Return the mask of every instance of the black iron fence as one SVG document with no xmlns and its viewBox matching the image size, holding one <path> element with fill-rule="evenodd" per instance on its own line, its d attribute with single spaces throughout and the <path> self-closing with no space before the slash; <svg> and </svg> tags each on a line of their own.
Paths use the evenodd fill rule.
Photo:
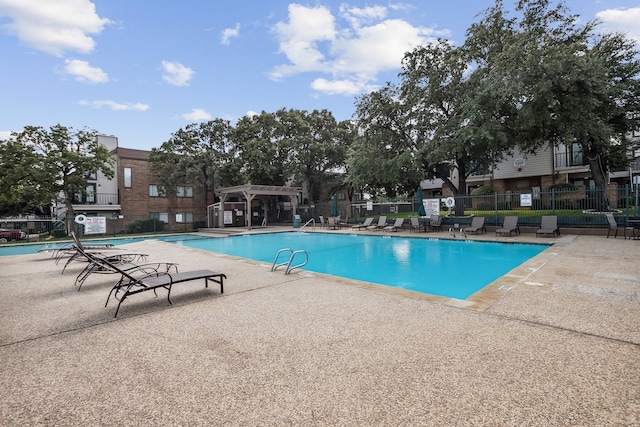
<svg viewBox="0 0 640 427">
<path fill-rule="evenodd" d="M 527 191 L 518 192 L 514 191 L 481 195 L 455 196 L 455 207 L 447 208 L 444 199 L 436 199 L 430 206 L 437 206 L 444 217 L 443 224 L 470 224 L 472 216 L 485 216 L 487 225 L 501 225 L 505 216 L 512 215 L 518 216 L 520 226 L 539 226 L 542 215 L 558 215 L 559 226 L 575 228 L 606 228 L 608 224 L 604 214 L 605 210 L 612 212 L 619 224 L 628 224 L 629 219 L 640 217 L 640 185 L 605 189 L 594 189 L 580 188 L 575 190 Z M 381 202 L 355 203 L 350 206 L 350 219 L 358 223 L 365 217 L 385 215 L 390 217 L 418 215 L 419 200 L 413 199 Z"/>
</svg>

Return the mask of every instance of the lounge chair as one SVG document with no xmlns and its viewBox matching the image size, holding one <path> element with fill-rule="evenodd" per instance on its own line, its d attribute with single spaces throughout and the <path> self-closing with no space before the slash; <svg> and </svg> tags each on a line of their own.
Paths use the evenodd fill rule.
<svg viewBox="0 0 640 427">
<path fill-rule="evenodd" d="M 633 236 L 633 227 L 619 227 L 618 226 L 613 214 L 609 213 L 605 213 L 605 216 L 607 219 L 609 226 L 607 234 L 608 239 L 612 230 L 615 230 L 614 238 L 617 238 L 618 229 L 623 228 L 624 236 L 625 241 L 627 237 L 627 231 L 631 231 L 631 236 L 629 237 Z"/>
<path fill-rule="evenodd" d="M 386 216 L 380 216 L 377 224 L 373 224 L 365 228 L 368 230 L 371 231 L 375 231 L 379 229 L 386 227 Z"/>
<path fill-rule="evenodd" d="M 410 217 L 410 227 L 411 225 L 410 231 L 418 231 L 425 230 L 425 228 L 420 222 L 419 218 L 417 217 Z"/>
<path fill-rule="evenodd" d="M 131 273 L 136 272 L 147 274 L 157 273 L 161 271 L 168 272 L 173 268 L 177 274 L 178 270 L 178 264 L 174 262 L 161 260 L 146 260 L 134 263 L 130 262 L 121 263 L 116 257 L 115 262 L 110 258 L 110 254 L 92 254 L 89 252 L 84 252 L 82 255 L 88 259 L 88 265 L 80 272 L 76 278 L 75 283 L 78 287 L 79 292 L 85 280 L 92 274 L 118 274 L 118 271 L 111 268 L 111 264 L 116 264 L 119 270 L 127 271 Z"/>
<path fill-rule="evenodd" d="M 322 215 L 320 215 L 319 218 L 319 222 L 321 227 L 323 227 L 327 226 L 327 222 L 326 221 Z"/>
<path fill-rule="evenodd" d="M 370 217 L 371 218 L 366 218 L 365 221 L 361 224 L 357 224 L 352 226 L 351 228 L 355 230 L 359 230 L 363 228 L 366 228 L 372 225 L 374 218 Z"/>
<path fill-rule="evenodd" d="M 118 305 L 114 317 L 117 317 L 120 306 L 128 296 L 147 291 L 152 291 L 155 293 L 157 288 L 163 288 L 167 290 L 167 300 L 171 305 L 170 295 L 172 286 L 179 283 L 202 279 L 204 279 L 206 289 L 210 281 L 220 284 L 220 293 L 224 293 L 224 279 L 227 278 L 225 274 L 205 269 L 178 273 L 162 272 L 155 272 L 148 274 L 141 270 L 137 270 L 143 275 L 136 275 L 134 271 L 121 269 L 119 265 L 115 264 L 111 264 L 107 261 L 103 261 L 111 269 L 115 272 L 121 274 L 121 279 L 114 285 L 109 293 L 105 306 L 106 307 L 112 295 L 118 301 Z"/>
<path fill-rule="evenodd" d="M 441 220 L 442 222 L 442 217 L 443 216 L 434 214 L 430 216 L 429 229 L 434 231 L 438 230 L 442 231 L 442 225 Z"/>
<path fill-rule="evenodd" d="M 121 250 L 114 247 L 107 247 L 95 249 L 86 249 L 74 232 L 70 232 L 74 242 L 74 248 L 69 257 L 62 270 L 62 275 L 70 263 L 75 260 L 88 262 L 90 261 L 86 254 L 88 253 L 92 255 L 101 256 L 113 263 L 126 263 L 145 259 L 149 255 L 147 254 L 135 251 Z"/>
<path fill-rule="evenodd" d="M 518 223 L 518 216 L 505 216 L 503 223 L 502 228 L 495 229 L 496 235 L 503 234 L 509 234 L 510 237 L 514 233 L 519 236 L 520 230 Z"/>
<path fill-rule="evenodd" d="M 556 237 L 560 235 L 559 229 L 557 223 L 557 215 L 549 215 L 547 216 L 542 216 L 541 220 L 541 224 L 540 228 L 536 232 L 536 237 L 543 235 L 552 235 Z"/>
<path fill-rule="evenodd" d="M 482 232 L 483 234 L 486 233 L 485 221 L 485 217 L 473 217 L 472 222 L 470 226 L 462 229 L 463 233 L 467 234 L 470 233 L 477 233 Z"/>
<path fill-rule="evenodd" d="M 394 231 L 394 232 L 403 227 L 404 222 L 404 218 L 396 218 L 394 224 L 387 226 L 383 228 L 383 231 Z"/>
</svg>

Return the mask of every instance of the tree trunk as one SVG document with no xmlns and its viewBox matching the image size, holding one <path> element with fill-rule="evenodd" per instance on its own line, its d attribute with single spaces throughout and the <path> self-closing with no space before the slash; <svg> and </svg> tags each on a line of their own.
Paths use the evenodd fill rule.
<svg viewBox="0 0 640 427">
<path fill-rule="evenodd" d="M 591 174 L 595 184 L 594 205 L 595 212 L 606 212 L 610 211 L 609 202 L 607 196 L 607 185 L 605 172 L 601 160 L 601 154 L 597 153 L 590 153 L 586 154 L 591 171 Z"/>
</svg>

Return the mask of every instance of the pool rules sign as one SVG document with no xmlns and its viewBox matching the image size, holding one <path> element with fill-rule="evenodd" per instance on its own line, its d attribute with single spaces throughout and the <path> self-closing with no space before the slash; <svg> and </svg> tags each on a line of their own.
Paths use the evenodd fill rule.
<svg viewBox="0 0 640 427">
<path fill-rule="evenodd" d="M 84 226 L 84 234 L 106 234 L 106 217 L 100 217 L 102 216 L 94 217 L 88 217 L 84 215 L 77 215 L 75 218 L 75 222 Z"/>
</svg>

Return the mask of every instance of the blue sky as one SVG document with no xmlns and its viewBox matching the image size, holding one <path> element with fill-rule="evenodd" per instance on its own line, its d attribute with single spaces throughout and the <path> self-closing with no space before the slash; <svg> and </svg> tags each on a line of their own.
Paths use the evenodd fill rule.
<svg viewBox="0 0 640 427">
<path fill-rule="evenodd" d="M 404 52 L 440 37 L 462 44 L 466 28 L 478 19 L 477 14 L 495 3 L 491 0 L 419 0 L 395 2 L 319 0 L 295 3 L 281 0 L 155 0 L 151 2 L 121 0 L 0 0 L 1 80 L 0 140 L 28 125 L 49 127 L 58 123 L 77 129 L 87 128 L 118 137 L 121 147 L 144 149 L 156 148 L 187 124 L 219 118 L 235 121 L 245 115 L 287 108 L 306 110 L 329 109 L 339 121 L 353 116 L 355 97 L 396 79 Z M 623 31 L 640 43 L 640 0 L 567 0 L 570 10 L 586 20 L 598 17 L 603 21 L 602 30 Z M 511 11 L 515 0 L 503 0 Z"/>
</svg>

